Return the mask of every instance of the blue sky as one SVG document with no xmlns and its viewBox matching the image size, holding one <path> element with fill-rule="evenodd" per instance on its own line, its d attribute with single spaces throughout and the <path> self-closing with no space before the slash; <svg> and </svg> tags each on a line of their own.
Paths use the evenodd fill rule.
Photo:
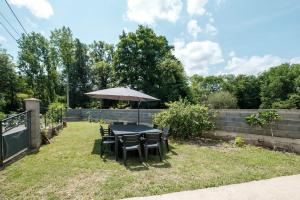
<svg viewBox="0 0 300 200">
<path fill-rule="evenodd" d="M 117 43 L 119 35 L 122 31 L 134 31 L 139 23 L 151 26 L 157 34 L 166 36 L 169 42 L 175 46 L 174 55 L 181 60 L 188 75 L 196 74 L 207 75 L 212 75 L 233 73 L 256 74 L 278 64 L 285 62 L 300 63 L 300 22 L 300 2 L 295 0 L 216 0 L 107 0 L 8 0 L 8 1 L 27 30 L 39 32 L 48 37 L 51 30 L 65 25 L 71 28 L 74 36 L 86 43 L 90 43 L 94 40 L 101 40 L 111 43 Z M 16 58 L 18 49 L 15 41 L 0 26 L 0 43 L 12 55 Z M 7 7 L 4 1 L 0 1 L 0 11 L 17 29 L 20 34 L 22 30 Z M 5 24 L 4 20 L 0 15 L 0 21 Z M 18 38 L 17 34 L 12 30 L 10 31 Z"/>
</svg>

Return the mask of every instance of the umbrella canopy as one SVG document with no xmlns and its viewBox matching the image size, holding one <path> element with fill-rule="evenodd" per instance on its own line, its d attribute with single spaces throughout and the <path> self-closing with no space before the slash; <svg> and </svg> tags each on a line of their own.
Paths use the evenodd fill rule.
<svg viewBox="0 0 300 200">
<path fill-rule="evenodd" d="M 121 87 L 115 87 L 117 88 L 112 88 L 95 91 L 87 93 L 84 93 L 87 95 L 92 98 L 105 99 L 119 100 L 130 101 L 136 101 L 140 102 L 147 101 L 156 101 L 160 100 L 156 98 L 143 93 L 129 88 Z"/>
<path fill-rule="evenodd" d="M 140 114 L 139 110 L 140 104 L 141 102 L 150 101 L 156 101 L 160 100 L 156 98 L 143 93 L 129 88 L 121 87 L 115 87 L 117 88 L 112 88 L 100 90 L 92 92 L 86 93 L 85 94 L 92 98 L 103 99 L 119 100 L 130 101 L 135 101 L 139 102 L 138 105 L 138 125 L 140 122 Z"/>
</svg>

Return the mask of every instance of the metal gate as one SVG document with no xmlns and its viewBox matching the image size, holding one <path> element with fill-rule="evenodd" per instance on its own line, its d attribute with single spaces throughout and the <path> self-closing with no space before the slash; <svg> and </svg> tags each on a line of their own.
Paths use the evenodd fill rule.
<svg viewBox="0 0 300 200">
<path fill-rule="evenodd" d="M 30 111 L 26 111 L 21 113 L 7 118 L 0 121 L 0 138 L 1 136 L 0 143 L 0 166 L 4 165 L 2 164 L 8 162 L 22 153 L 28 150 L 30 146 Z"/>
</svg>

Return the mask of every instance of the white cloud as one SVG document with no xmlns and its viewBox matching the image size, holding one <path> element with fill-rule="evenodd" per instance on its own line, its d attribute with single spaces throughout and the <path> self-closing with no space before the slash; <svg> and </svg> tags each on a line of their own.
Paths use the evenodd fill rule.
<svg viewBox="0 0 300 200">
<path fill-rule="evenodd" d="M 166 20 L 171 22 L 175 22 L 179 19 L 180 13 L 182 9 L 182 1 L 180 0 L 131 0 L 127 0 L 128 10 L 127 8 L 126 18 L 129 20 L 134 21 L 138 23 L 149 24 L 153 24 L 158 19 Z"/>
<path fill-rule="evenodd" d="M 0 36 L 0 43 L 4 43 L 8 41 L 7 40 L 4 36 Z"/>
<path fill-rule="evenodd" d="M 274 66 L 275 66 L 279 65 L 285 61 L 281 58 L 276 56 L 268 55 L 264 55 L 266 56 L 253 56 L 249 58 L 245 57 L 239 57 L 233 56 L 229 61 L 228 59 L 227 65 L 225 69 L 225 73 L 230 74 L 256 74 L 260 72 L 264 71 Z"/>
<path fill-rule="evenodd" d="M 20 7 L 24 7 L 30 10 L 31 13 L 35 16 L 39 18 L 49 19 L 53 14 L 53 9 L 50 3 L 46 0 L 9 0 L 10 3 L 16 6 Z"/>
<path fill-rule="evenodd" d="M 227 55 L 230 57 L 234 57 L 236 55 L 234 51 L 232 51 Z"/>
<path fill-rule="evenodd" d="M 187 25 L 187 29 L 189 34 L 190 34 L 195 38 L 197 38 L 198 33 L 202 32 L 202 30 L 198 24 L 196 20 L 190 20 Z"/>
<path fill-rule="evenodd" d="M 300 57 L 295 57 L 291 59 L 290 58 L 290 63 L 296 64 L 300 64 Z"/>
<path fill-rule="evenodd" d="M 206 11 L 204 7 L 207 2 L 207 0 L 187 0 L 187 12 L 192 15 L 203 15 L 207 12 Z"/>
<path fill-rule="evenodd" d="M 218 43 L 206 40 L 207 41 L 195 41 L 188 43 L 184 44 L 186 43 L 182 41 L 175 41 L 174 46 L 175 47 L 174 54 L 183 64 L 188 75 L 196 74 L 200 74 L 207 75 L 210 68 L 211 67 L 217 64 L 224 62 L 221 49 Z"/>
<path fill-rule="evenodd" d="M 206 23 L 205 32 L 213 36 L 217 34 L 217 28 L 211 24 L 209 22 L 207 25 Z"/>
</svg>

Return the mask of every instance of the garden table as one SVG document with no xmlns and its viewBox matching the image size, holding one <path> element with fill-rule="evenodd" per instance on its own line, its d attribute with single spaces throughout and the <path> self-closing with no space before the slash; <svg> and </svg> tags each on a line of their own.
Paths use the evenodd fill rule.
<svg viewBox="0 0 300 200">
<path fill-rule="evenodd" d="M 153 128 L 145 125 L 110 125 L 110 128 L 112 132 L 115 137 L 115 152 L 116 160 L 118 160 L 118 145 L 119 137 L 123 135 L 138 134 L 145 134 L 150 133 L 157 132 L 161 133 L 162 131 L 158 129 Z"/>
</svg>

